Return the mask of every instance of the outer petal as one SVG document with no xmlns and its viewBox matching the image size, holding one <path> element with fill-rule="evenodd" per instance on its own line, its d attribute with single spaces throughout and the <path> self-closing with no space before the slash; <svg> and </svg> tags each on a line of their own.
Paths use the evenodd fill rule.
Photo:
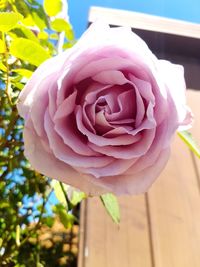
<svg viewBox="0 0 200 267">
<path fill-rule="evenodd" d="M 192 114 L 188 107 L 186 105 L 186 87 L 184 77 L 184 70 L 182 66 L 173 64 L 171 62 L 164 60 L 159 60 L 158 69 L 160 74 L 165 82 L 166 85 L 168 90 L 171 95 L 174 102 L 175 103 L 178 115 L 179 130 L 185 130 L 191 127 L 192 119 Z"/>
<path fill-rule="evenodd" d="M 109 191 L 109 189 L 105 184 L 105 186 L 101 183 L 91 175 L 85 175 L 78 172 L 68 165 L 59 160 L 52 154 L 47 151 L 44 147 L 41 139 L 37 135 L 30 120 L 28 120 L 25 126 L 24 131 L 25 151 L 25 155 L 31 163 L 32 167 L 39 172 L 49 177 L 58 179 L 63 182 L 78 188 L 83 191 L 90 195 L 99 195 Z"/>
<path fill-rule="evenodd" d="M 170 150 L 171 149 L 167 148 L 160 153 L 154 163 L 149 167 L 141 171 L 132 175 L 115 176 L 107 177 L 103 178 L 104 185 L 109 186 L 112 192 L 118 195 L 133 194 L 138 194 L 143 193 L 147 191 L 151 185 L 160 174 L 166 165 L 167 162 L 169 158 Z"/>
<path fill-rule="evenodd" d="M 26 118 L 33 101 L 35 93 L 37 92 L 39 86 L 43 79 L 55 72 L 58 72 L 62 66 L 62 65 L 68 56 L 71 50 L 67 50 L 64 54 L 49 59 L 39 66 L 21 92 L 19 96 L 18 104 L 17 105 L 18 111 L 21 117 Z"/>
</svg>

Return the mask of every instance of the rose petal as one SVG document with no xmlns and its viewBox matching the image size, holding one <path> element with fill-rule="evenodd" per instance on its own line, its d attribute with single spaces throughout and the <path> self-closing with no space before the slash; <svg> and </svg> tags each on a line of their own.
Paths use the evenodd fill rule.
<svg viewBox="0 0 200 267">
<path fill-rule="evenodd" d="M 109 191 L 108 187 L 102 183 L 99 183 L 99 180 L 90 175 L 85 175 L 78 172 L 71 167 L 67 164 L 57 159 L 54 155 L 49 153 L 43 146 L 42 139 L 38 137 L 33 127 L 32 123 L 29 119 L 26 123 L 24 130 L 25 150 L 25 155 L 29 160 L 33 168 L 39 172 L 49 177 L 58 179 L 63 182 L 78 188 L 86 193 L 90 195 L 99 195 Z M 54 168 L 50 168 L 51 165 Z"/>
<path fill-rule="evenodd" d="M 116 159 L 115 161 L 109 164 L 104 167 L 100 168 L 78 168 L 79 171 L 83 173 L 86 173 L 91 174 L 97 178 L 102 179 L 105 177 L 109 176 L 113 176 L 122 174 L 131 166 L 132 166 L 137 159 L 126 160 L 126 161 L 120 159 Z"/>
<path fill-rule="evenodd" d="M 139 142 L 125 146 L 120 145 L 115 147 L 110 145 L 106 146 L 101 146 L 91 143 L 88 144 L 92 149 L 98 152 L 108 156 L 120 159 L 130 159 L 138 157 L 140 157 L 146 153 L 151 146 L 153 142 L 155 135 L 155 129 L 151 129 L 153 130 L 144 131 L 142 135 L 142 137 Z"/>
<path fill-rule="evenodd" d="M 93 76 L 92 79 L 103 84 L 116 85 L 122 85 L 126 83 L 127 81 L 127 80 L 122 72 L 117 70 L 108 70 L 106 71 L 102 71 L 99 73 Z"/>
<path fill-rule="evenodd" d="M 88 143 L 87 139 L 79 132 L 76 126 L 75 121 L 74 115 L 69 116 L 69 117 L 61 119 L 55 121 L 55 128 L 54 126 L 55 131 L 59 134 L 65 144 L 70 147 L 73 151 L 81 155 L 90 156 L 100 156 L 100 154 L 96 152 L 95 152 L 89 147 L 87 143 Z"/>
<path fill-rule="evenodd" d="M 181 130 L 186 130 L 190 128 L 191 126 L 193 116 L 190 110 L 186 105 L 186 87 L 184 77 L 184 70 L 182 66 L 173 64 L 171 62 L 164 60 L 159 60 L 158 65 L 159 73 L 161 74 L 164 81 L 169 91 L 176 106 L 178 117 L 180 127 L 178 128 Z"/>
<path fill-rule="evenodd" d="M 75 104 L 77 93 L 77 91 L 74 92 L 68 97 L 64 100 L 60 106 L 58 106 L 57 110 L 53 119 L 55 121 L 59 119 L 62 119 L 63 117 L 67 117 L 68 115 L 72 113 L 75 108 Z"/>
<path fill-rule="evenodd" d="M 77 126 L 79 130 L 82 134 L 86 135 L 89 141 L 89 142 L 91 142 L 88 144 L 91 148 L 93 147 L 89 145 L 92 143 L 94 144 L 98 144 L 99 148 L 100 147 L 108 145 L 118 146 L 119 145 L 129 144 L 133 143 L 136 138 L 131 136 L 132 135 L 123 135 L 111 138 L 106 138 L 102 136 L 97 135 L 89 131 L 84 125 L 82 120 L 83 120 L 82 116 L 81 107 L 77 106 L 76 111 L 76 116 Z M 98 152 L 96 149 L 94 150 Z"/>
<path fill-rule="evenodd" d="M 48 78 L 46 81 L 46 77 L 49 76 L 54 73 L 58 74 L 58 73 L 62 67 L 62 65 L 70 53 L 70 50 L 66 50 L 63 54 L 49 59 L 40 65 L 37 69 L 33 74 L 31 78 L 21 92 L 19 96 L 19 98 L 17 106 L 19 114 L 24 118 L 26 118 L 31 106 L 32 106 L 32 101 L 33 103 L 35 93 L 38 91 L 38 87 L 45 78 L 45 82 L 49 82 Z M 51 82 L 55 81 L 56 80 L 56 76 L 55 74 L 53 81 L 51 77 Z"/>
<path fill-rule="evenodd" d="M 62 138 L 58 135 L 54 129 L 54 127 L 53 123 L 50 118 L 48 110 L 46 110 L 45 114 L 45 118 L 44 125 L 48 139 L 50 147 L 55 156 L 56 157 L 60 160 L 72 166 L 83 167 L 92 167 L 92 166 L 96 167 L 100 167 L 104 166 L 113 161 L 113 158 L 104 156 L 99 157 L 87 156 L 83 156 L 76 153 L 70 148 L 66 145 L 63 142 Z"/>
<path fill-rule="evenodd" d="M 106 186 L 110 187 L 110 191 L 111 191 L 118 195 L 133 194 L 140 194 L 146 192 L 155 180 L 160 174 L 163 170 L 169 158 L 170 149 L 168 148 L 164 150 L 158 155 L 158 156 L 154 164 L 148 168 L 144 169 L 140 172 L 136 173 L 133 175 L 123 175 L 123 180 L 121 176 L 115 176 L 101 178 Z"/>
</svg>

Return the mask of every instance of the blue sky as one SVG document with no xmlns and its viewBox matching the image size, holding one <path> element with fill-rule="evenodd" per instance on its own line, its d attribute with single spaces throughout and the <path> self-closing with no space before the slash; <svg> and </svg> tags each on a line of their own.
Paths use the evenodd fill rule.
<svg viewBox="0 0 200 267">
<path fill-rule="evenodd" d="M 77 0 L 68 0 L 70 20 L 74 28 L 77 39 L 82 34 L 86 27 L 87 23 L 87 19 L 90 6 L 98 6 L 114 8 L 128 10 L 167 17 L 172 18 L 184 20 L 192 22 L 200 23 L 200 0 L 81 0 L 83 1 Z"/>
</svg>

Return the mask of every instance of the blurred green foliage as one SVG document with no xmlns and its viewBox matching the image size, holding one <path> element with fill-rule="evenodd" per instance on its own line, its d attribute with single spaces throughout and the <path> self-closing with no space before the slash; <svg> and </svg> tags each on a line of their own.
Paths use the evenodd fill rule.
<svg viewBox="0 0 200 267">
<path fill-rule="evenodd" d="M 44 60 L 57 54 L 59 49 L 66 47 L 70 47 L 75 43 L 72 27 L 66 18 L 59 18 L 59 14 L 62 10 L 63 4 L 62 0 L 45 1 L 44 6 L 35 0 L 0 0 L 0 37 L 0 266 L 30 267 L 35 266 L 39 267 L 46 266 L 76 266 L 76 256 L 70 251 L 63 251 L 63 244 L 70 244 L 70 234 L 60 241 L 52 243 L 50 247 L 46 248 L 40 241 L 40 236 L 43 228 L 51 228 L 58 218 L 65 228 L 71 228 L 73 224 L 78 222 L 77 216 L 79 211 L 73 201 L 71 202 L 62 184 L 56 181 L 52 186 L 49 178 L 42 175 L 33 170 L 23 155 L 23 138 L 22 134 L 23 126 L 23 121 L 18 115 L 16 107 L 18 96 L 32 73 Z M 58 191 L 62 192 L 65 203 L 61 201 L 50 203 L 51 195 Z M 76 199 L 75 204 L 78 204 L 85 196 L 76 192 Z M 61 257 L 65 261 L 60 261 Z"/>
</svg>

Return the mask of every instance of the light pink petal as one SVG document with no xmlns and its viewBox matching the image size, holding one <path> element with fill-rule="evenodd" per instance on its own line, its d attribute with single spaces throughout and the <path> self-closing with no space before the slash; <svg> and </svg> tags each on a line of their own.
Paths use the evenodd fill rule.
<svg viewBox="0 0 200 267">
<path fill-rule="evenodd" d="M 153 130 L 144 131 L 142 137 L 139 142 L 134 143 L 127 146 L 120 145 L 115 147 L 113 146 L 107 145 L 109 146 L 101 146 L 90 143 L 88 145 L 94 150 L 105 155 L 120 159 L 130 159 L 138 157 L 140 157 L 146 153 L 147 153 L 153 142 L 155 135 L 155 129 L 151 129 Z"/>
<path fill-rule="evenodd" d="M 77 43 L 74 48 L 76 51 L 77 55 L 83 53 L 87 48 L 91 51 L 96 48 L 100 48 L 101 46 L 105 48 L 106 47 L 113 48 L 105 55 L 108 56 L 113 57 L 114 53 L 112 50 L 115 50 L 116 46 L 121 48 L 121 53 L 127 54 L 128 58 L 132 56 L 136 60 L 139 58 L 143 65 L 148 65 L 153 68 L 156 58 L 149 49 L 145 42 L 138 36 L 132 32 L 131 28 L 126 27 L 122 27 L 112 28 L 107 25 L 101 21 L 96 21 L 98 22 L 94 22 L 82 36 Z M 121 56 L 119 51 L 118 55 L 119 54 Z"/>
<path fill-rule="evenodd" d="M 137 88 L 135 88 L 136 96 L 136 100 L 137 106 L 136 113 L 135 126 L 136 128 L 140 126 L 138 125 L 141 125 L 142 122 L 145 114 L 145 108 L 143 100 Z"/>
<path fill-rule="evenodd" d="M 124 175 L 123 177 L 119 175 L 120 176 L 113 176 L 101 178 L 106 186 L 110 187 L 111 191 L 116 194 L 118 195 L 133 194 L 140 194 L 146 192 L 155 180 L 160 174 L 163 170 L 169 158 L 170 151 L 168 147 L 167 149 L 161 151 L 154 163 L 154 164 L 147 168 L 142 170 L 142 171 L 128 176 Z"/>
<path fill-rule="evenodd" d="M 53 74 L 49 76 L 48 76 L 39 84 L 37 89 L 34 94 L 34 98 L 32 101 L 32 103 L 30 109 L 30 115 L 35 129 L 38 135 L 41 136 L 45 135 L 44 124 L 44 117 L 45 111 L 49 103 L 49 95 L 48 91 L 53 90 L 55 90 L 56 84 L 51 80 L 54 79 Z"/>
<path fill-rule="evenodd" d="M 167 89 L 171 95 L 174 102 L 175 103 L 178 115 L 179 125 L 180 125 L 182 130 L 187 129 L 191 127 L 192 119 L 192 114 L 186 105 L 186 87 L 184 77 L 184 70 L 182 66 L 173 64 L 171 62 L 164 60 L 159 60 L 159 64 L 158 66 L 160 74 L 165 82 Z"/>
<path fill-rule="evenodd" d="M 127 70 L 134 73 L 136 75 L 140 77 L 147 77 L 145 71 L 147 67 L 145 66 L 144 65 L 142 69 L 141 62 L 136 61 L 138 60 L 132 61 L 131 59 L 120 57 L 117 55 L 120 50 L 111 48 L 109 49 L 113 52 L 114 50 L 116 54 L 116 56 L 104 58 L 98 58 L 92 61 L 87 64 L 78 72 L 74 81 L 76 83 L 77 83 L 89 77 L 92 77 L 99 73 L 99 72 L 111 70 Z M 100 55 L 104 54 L 103 51 L 99 50 Z"/>
<path fill-rule="evenodd" d="M 96 152 L 95 152 L 89 147 L 87 143 L 88 143 L 87 138 L 80 133 L 77 128 L 75 120 L 74 115 L 62 119 L 58 119 L 55 121 L 55 125 L 54 130 L 55 128 L 56 133 L 58 133 L 63 140 L 64 144 L 65 144 L 70 147 L 73 151 L 81 155 L 88 156 L 100 156 L 100 154 Z"/>
<path fill-rule="evenodd" d="M 117 70 L 109 70 L 105 71 L 102 71 L 99 73 L 93 76 L 92 79 L 103 84 L 121 85 L 125 84 L 127 81 L 127 80 L 122 72 Z"/>
<path fill-rule="evenodd" d="M 49 102 L 48 106 L 49 110 L 49 113 L 52 119 L 53 119 L 55 113 L 57 109 L 56 101 L 57 97 L 57 88 L 58 90 L 57 86 L 53 86 L 49 91 L 48 89 L 48 96 Z"/>
<path fill-rule="evenodd" d="M 67 50 L 67 52 L 65 52 L 61 55 L 49 59 L 43 63 L 39 66 L 21 92 L 19 96 L 19 98 L 17 106 L 19 114 L 24 118 L 26 118 L 31 106 L 34 99 L 34 96 L 38 89 L 38 87 L 45 78 L 46 81 L 46 77 L 51 75 L 51 74 L 59 72 L 60 68 L 62 68 L 62 65 L 67 56 L 70 54 L 70 50 Z M 56 80 L 56 76 L 55 74 L 55 78 Z M 52 79 L 51 82 L 53 82 Z"/>
<path fill-rule="evenodd" d="M 104 156 L 99 157 L 87 156 L 83 156 L 76 153 L 69 147 L 65 145 L 62 139 L 56 132 L 54 128 L 53 122 L 51 120 L 48 111 L 48 109 L 45 113 L 45 120 L 44 124 L 49 143 L 51 149 L 55 156 L 56 157 L 60 160 L 72 166 L 79 167 L 93 167 L 91 166 L 98 167 L 102 167 L 108 164 L 113 161 L 113 158 Z"/>
<path fill-rule="evenodd" d="M 93 126 L 94 126 L 95 122 L 95 106 L 93 105 L 87 106 L 89 105 L 84 104 L 82 111 L 82 117 L 84 126 L 91 132 L 95 134 L 96 134 L 96 131 Z"/>
<path fill-rule="evenodd" d="M 81 107 L 77 107 L 76 112 L 76 116 L 77 126 L 79 130 L 82 134 L 86 135 L 90 143 L 88 143 L 89 146 L 90 144 L 91 143 L 96 144 L 100 147 L 108 145 L 115 146 L 129 144 L 133 143 L 136 138 L 131 136 L 132 135 L 124 135 L 118 136 L 111 138 L 106 138 L 102 136 L 98 135 L 95 134 L 90 131 L 84 126 L 83 121 Z M 123 133 L 125 133 L 124 130 Z M 95 150 L 95 151 L 99 152 L 96 150 Z"/>
<path fill-rule="evenodd" d="M 95 127 L 94 125 L 95 129 L 99 132 L 102 132 L 102 134 L 109 131 L 110 130 L 114 128 L 111 126 L 110 125 L 107 121 L 104 115 L 104 111 L 102 109 L 100 112 L 96 113 L 95 122 Z"/>
<path fill-rule="evenodd" d="M 57 119 L 61 119 L 67 116 L 72 113 L 75 107 L 75 103 L 77 94 L 77 91 L 74 91 L 71 95 L 64 100 L 60 106 L 58 106 L 57 110 L 53 119 L 54 119 L 55 122 Z"/>
<path fill-rule="evenodd" d="M 140 157 L 124 174 L 125 175 L 132 175 L 141 171 L 154 164 L 158 156 L 162 150 L 167 148 L 166 144 L 166 140 L 167 140 L 168 148 L 171 141 L 172 136 L 169 136 L 168 133 L 168 124 L 165 120 L 161 125 L 158 126 L 156 130 L 156 134 L 153 142 L 150 148 L 147 153 Z M 168 120 L 168 118 L 165 119 Z"/>
<path fill-rule="evenodd" d="M 121 125 L 122 128 L 124 124 L 125 125 L 129 124 L 133 125 L 135 121 L 134 119 L 118 119 L 120 120 L 116 120 L 109 123 L 112 125 L 119 125 L 117 126 Z"/>
<path fill-rule="evenodd" d="M 100 92 L 101 93 L 104 95 L 105 90 L 111 88 L 111 85 L 106 85 L 106 86 L 100 83 L 95 82 L 91 82 L 88 87 L 83 87 L 82 90 L 83 90 L 82 97 L 85 102 L 85 104 L 93 104 L 98 100 Z M 81 89 L 81 88 L 77 88 L 78 92 L 79 94 Z"/>
<path fill-rule="evenodd" d="M 129 90 L 119 94 L 117 97 L 117 102 L 119 107 L 118 111 L 110 114 L 106 114 L 105 116 L 108 121 L 114 123 L 118 120 L 130 119 L 135 120 L 136 105 L 135 98 L 135 92 L 134 88 L 130 89 Z"/>
<path fill-rule="evenodd" d="M 111 92 L 105 95 L 104 97 L 107 103 L 108 106 L 108 110 L 107 108 L 106 110 L 107 115 L 108 113 L 112 113 L 111 114 L 115 112 L 119 109 L 118 105 L 115 100 L 115 97 L 113 93 L 114 88 L 111 88 Z"/>
<path fill-rule="evenodd" d="M 97 178 L 101 179 L 102 181 L 104 177 L 111 176 L 120 175 L 124 173 L 130 166 L 132 166 L 137 159 L 126 160 L 116 159 L 115 161 L 111 163 L 104 167 L 100 168 L 79 168 L 78 169 L 80 172 L 85 173 L 91 174 Z M 123 177 L 122 178 L 123 180 Z"/>
<path fill-rule="evenodd" d="M 76 187 L 90 195 L 99 195 L 109 191 L 109 188 L 91 175 L 85 175 L 78 172 L 70 166 L 59 160 L 52 154 L 47 151 L 43 146 L 42 139 L 38 137 L 36 133 L 30 120 L 26 122 L 24 130 L 25 151 L 25 155 L 28 159 L 35 170 L 49 177 L 58 179 L 60 181 L 70 185 Z"/>
<path fill-rule="evenodd" d="M 139 79 L 133 75 L 129 73 L 130 79 L 137 88 L 139 92 L 143 99 L 144 98 L 147 102 L 152 102 L 150 103 L 155 104 L 155 97 L 152 91 L 152 86 L 149 81 L 147 81 Z"/>
<path fill-rule="evenodd" d="M 146 112 L 146 116 L 147 120 L 155 126 L 156 126 L 156 122 L 154 116 L 154 105 L 150 102 L 147 107 Z"/>
</svg>

